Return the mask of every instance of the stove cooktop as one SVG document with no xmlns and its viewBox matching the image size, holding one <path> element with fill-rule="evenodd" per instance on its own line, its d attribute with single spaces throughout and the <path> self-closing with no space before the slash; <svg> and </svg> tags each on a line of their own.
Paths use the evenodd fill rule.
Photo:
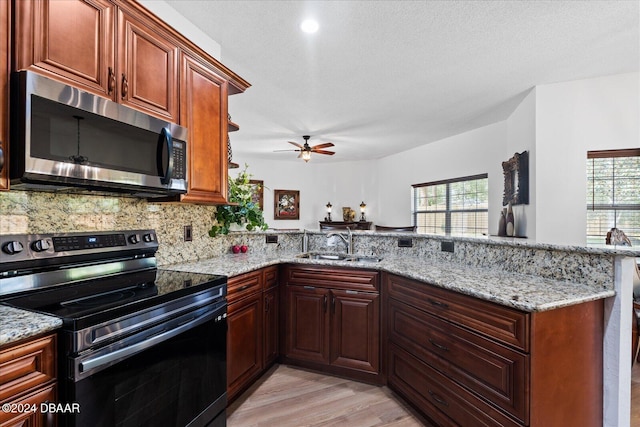
<svg viewBox="0 0 640 427">
<path fill-rule="evenodd" d="M 6 299 L 2 302 L 8 305 L 55 316 L 63 319 L 63 328 L 70 330 L 77 330 L 132 313 L 169 301 L 219 286 L 225 286 L 226 296 L 226 276 L 184 272 L 160 269 L 152 269 L 143 271 L 124 273 L 44 290 Z"/>
</svg>

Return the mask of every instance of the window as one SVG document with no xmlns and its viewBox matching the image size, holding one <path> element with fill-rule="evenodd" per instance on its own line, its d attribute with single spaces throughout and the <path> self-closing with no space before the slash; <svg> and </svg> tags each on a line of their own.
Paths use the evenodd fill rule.
<svg viewBox="0 0 640 427">
<path fill-rule="evenodd" d="M 640 149 L 593 151 L 587 152 L 587 244 L 605 244 L 607 232 L 613 227 L 620 229 L 629 237 L 633 246 L 640 246 Z"/>
<path fill-rule="evenodd" d="M 413 221 L 418 233 L 439 234 L 466 236 L 476 236 L 488 233 L 488 174 L 477 175 L 447 180 L 413 185 Z"/>
</svg>

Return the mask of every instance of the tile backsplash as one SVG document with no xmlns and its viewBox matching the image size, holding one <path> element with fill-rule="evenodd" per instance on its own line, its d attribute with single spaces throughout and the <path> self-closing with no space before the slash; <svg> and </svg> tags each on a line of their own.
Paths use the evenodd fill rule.
<svg viewBox="0 0 640 427">
<path fill-rule="evenodd" d="M 188 261 L 211 257 L 225 252 L 228 245 L 224 239 L 213 239 L 208 236 L 208 231 L 212 224 L 216 206 L 209 206 L 174 203 L 158 203 L 136 198 L 112 196 L 77 195 L 27 191 L 0 192 L 0 234 L 50 233 L 121 230 L 150 228 L 156 230 L 160 246 L 157 257 L 160 264 Z M 193 242 L 184 242 L 183 234 L 183 225 L 192 225 Z"/>
</svg>

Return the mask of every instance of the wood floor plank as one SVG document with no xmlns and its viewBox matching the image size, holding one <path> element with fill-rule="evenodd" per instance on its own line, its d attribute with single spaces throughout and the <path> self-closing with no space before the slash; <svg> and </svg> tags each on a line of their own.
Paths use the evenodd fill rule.
<svg viewBox="0 0 640 427">
<path fill-rule="evenodd" d="M 270 370 L 227 409 L 227 427 L 234 427 L 381 427 L 413 427 L 425 425 L 423 420 L 404 404 L 387 387 L 379 387 L 312 372 L 283 365 L 276 365 Z M 631 402 L 631 426 L 640 426 L 640 363 L 636 363 L 632 369 Z"/>
<path fill-rule="evenodd" d="M 272 368 L 257 382 L 234 402 L 227 410 L 227 427 L 337 427 L 341 426 L 358 427 L 376 427 L 381 426 L 404 427 L 415 427 L 424 425 L 421 419 L 400 401 L 388 388 L 370 385 L 282 365 L 277 365 Z"/>
</svg>

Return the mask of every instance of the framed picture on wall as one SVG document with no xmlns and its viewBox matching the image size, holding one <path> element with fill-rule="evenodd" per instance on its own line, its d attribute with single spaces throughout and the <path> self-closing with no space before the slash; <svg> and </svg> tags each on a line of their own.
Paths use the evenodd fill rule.
<svg viewBox="0 0 640 427">
<path fill-rule="evenodd" d="M 252 201 L 259 206 L 260 210 L 264 211 L 264 185 L 262 180 L 250 180 L 249 183 L 253 187 L 252 192 Z"/>
<path fill-rule="evenodd" d="M 299 219 L 299 204 L 300 192 L 297 190 L 274 190 L 274 220 L 295 220 Z"/>
</svg>

